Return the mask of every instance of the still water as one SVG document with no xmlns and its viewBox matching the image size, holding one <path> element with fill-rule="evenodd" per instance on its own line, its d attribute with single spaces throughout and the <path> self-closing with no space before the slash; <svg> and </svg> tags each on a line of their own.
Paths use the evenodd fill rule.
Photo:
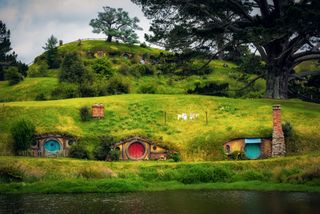
<svg viewBox="0 0 320 214">
<path fill-rule="evenodd" d="M 16 194 L 0 195 L 0 213 L 78 213 L 84 213 L 88 214 L 97 213 L 125 213 L 142 214 L 159 213 L 163 214 L 172 213 L 176 214 L 183 213 L 201 214 L 202 213 L 221 213 L 225 214 L 238 213 L 236 214 L 247 213 L 251 214 L 262 213 L 274 214 L 281 213 L 288 213 L 315 214 L 320 213 L 320 193 L 271 192 L 243 191 L 192 190 L 176 190 L 174 191 L 152 192 L 126 193 L 124 194 Z"/>
</svg>

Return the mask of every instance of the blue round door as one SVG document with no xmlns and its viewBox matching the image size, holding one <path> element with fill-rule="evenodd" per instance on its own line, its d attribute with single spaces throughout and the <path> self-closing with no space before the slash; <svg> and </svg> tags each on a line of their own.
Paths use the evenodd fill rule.
<svg viewBox="0 0 320 214">
<path fill-rule="evenodd" d="M 59 142 L 55 140 L 49 140 L 45 143 L 44 147 L 46 151 L 52 153 L 56 153 L 60 151 L 61 147 Z"/>
<path fill-rule="evenodd" d="M 256 159 L 260 157 L 261 153 L 260 144 L 246 144 L 245 149 L 245 154 L 247 158 L 252 159 Z"/>
</svg>

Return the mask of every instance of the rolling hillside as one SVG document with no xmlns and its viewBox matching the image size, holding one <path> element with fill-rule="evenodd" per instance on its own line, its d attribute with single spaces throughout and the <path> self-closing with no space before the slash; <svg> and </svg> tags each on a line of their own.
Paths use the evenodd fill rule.
<svg viewBox="0 0 320 214">
<path fill-rule="evenodd" d="M 263 96 L 266 81 L 262 80 L 257 81 L 255 85 L 246 90 L 238 92 L 234 90 L 244 87 L 255 75 L 244 75 L 240 73 L 234 63 L 217 60 L 212 61 L 209 65 L 210 72 L 206 74 L 197 74 L 183 75 L 180 73 L 189 68 L 183 68 L 172 73 L 165 73 L 166 69 L 157 64 L 160 55 L 168 53 L 160 49 L 115 43 L 108 43 L 104 41 L 94 40 L 86 40 L 68 43 L 58 47 L 59 56 L 63 59 L 66 54 L 72 52 L 77 52 L 81 57 L 87 69 L 92 71 L 92 65 L 98 60 L 107 61 L 110 65 L 114 73 L 113 76 L 122 80 L 129 85 L 129 93 L 137 93 L 144 94 L 148 93 L 157 94 L 185 94 L 190 90 L 194 90 L 196 85 L 205 86 L 208 82 L 212 82 L 216 84 L 228 84 L 229 90 L 223 92 L 224 96 L 233 97 L 257 98 Z M 25 80 L 14 86 L 9 86 L 6 81 L 0 81 L 0 102 L 23 101 L 39 100 L 39 97 L 45 100 L 62 99 L 67 98 L 62 96 L 56 96 L 54 92 L 61 88 L 57 78 L 60 68 L 47 70 L 44 76 L 38 74 L 37 78 L 25 78 Z M 46 63 L 45 52 L 39 56 L 35 58 L 34 64 L 30 66 L 29 71 L 31 73 L 44 63 Z M 100 88 L 108 85 L 108 80 L 101 80 L 101 76 L 95 78 L 95 85 Z M 151 70 L 152 74 L 140 74 L 138 70 L 145 67 Z M 201 67 L 206 61 L 197 60 L 195 69 Z M 99 93 L 95 96 L 101 96 Z"/>
<path fill-rule="evenodd" d="M 113 135 L 120 139 L 133 135 L 141 135 L 181 151 L 184 160 L 220 160 L 224 158 L 222 147 L 223 143 L 231 139 L 241 137 L 270 137 L 272 132 L 272 105 L 279 102 L 283 108 L 283 122 L 290 122 L 296 134 L 296 142 L 298 146 L 298 152 L 311 152 L 320 148 L 320 124 L 315 121 L 320 121 L 320 105 L 295 100 L 283 101 L 278 101 L 262 99 L 235 99 L 209 96 L 183 95 L 142 95 L 132 94 L 130 95 L 123 95 L 93 98 L 84 98 L 48 101 L 10 102 L 0 104 L 0 152 L 5 153 L 10 152 L 10 129 L 13 123 L 22 118 L 33 121 L 37 128 L 37 133 L 67 133 L 78 137 L 80 144 L 84 144 L 92 151 L 99 141 L 99 137 L 107 135 Z M 79 109 L 83 106 L 90 106 L 95 103 L 102 103 L 105 107 L 105 118 L 101 120 L 93 120 L 86 122 L 80 122 Z M 199 119 L 185 121 L 177 120 L 177 115 L 183 113 L 199 113 Z M 206 111 L 208 115 L 208 125 L 206 122 Z M 166 123 L 164 117 L 165 112 L 167 116 Z"/>
</svg>

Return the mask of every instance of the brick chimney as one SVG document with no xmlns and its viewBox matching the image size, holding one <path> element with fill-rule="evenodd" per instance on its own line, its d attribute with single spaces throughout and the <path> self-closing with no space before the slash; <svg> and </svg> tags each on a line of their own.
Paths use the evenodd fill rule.
<svg viewBox="0 0 320 214">
<path fill-rule="evenodd" d="M 104 105 L 102 104 L 96 104 L 92 105 L 92 117 L 96 119 L 99 119 L 104 118 Z"/>
<path fill-rule="evenodd" d="M 279 105 L 274 105 L 273 108 L 273 125 L 272 144 L 272 157 L 282 156 L 286 154 L 285 147 L 284 135 L 283 133 L 281 119 L 281 106 Z"/>
</svg>

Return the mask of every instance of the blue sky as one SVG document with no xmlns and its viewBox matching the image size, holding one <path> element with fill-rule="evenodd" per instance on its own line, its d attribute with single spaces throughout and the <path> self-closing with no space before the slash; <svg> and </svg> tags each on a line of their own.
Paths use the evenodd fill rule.
<svg viewBox="0 0 320 214">
<path fill-rule="evenodd" d="M 116 8 L 123 8 L 127 11 L 131 17 L 136 16 L 140 19 L 140 25 L 144 31 L 137 31 L 141 41 L 144 41 L 144 34 L 149 30 L 149 21 L 143 15 L 140 8 L 132 3 L 130 0 L 51 0 L 0 0 L 0 18 L 11 32 L 11 41 L 13 50 L 18 54 L 18 59 L 26 63 L 30 63 L 38 55 L 43 52 L 43 47 L 50 35 L 52 34 L 65 43 L 74 41 L 80 38 L 104 38 L 104 34 L 96 34 L 92 33 L 92 28 L 89 24 L 90 20 L 96 17 L 98 12 L 101 11 L 103 6 L 108 6 Z"/>
</svg>

